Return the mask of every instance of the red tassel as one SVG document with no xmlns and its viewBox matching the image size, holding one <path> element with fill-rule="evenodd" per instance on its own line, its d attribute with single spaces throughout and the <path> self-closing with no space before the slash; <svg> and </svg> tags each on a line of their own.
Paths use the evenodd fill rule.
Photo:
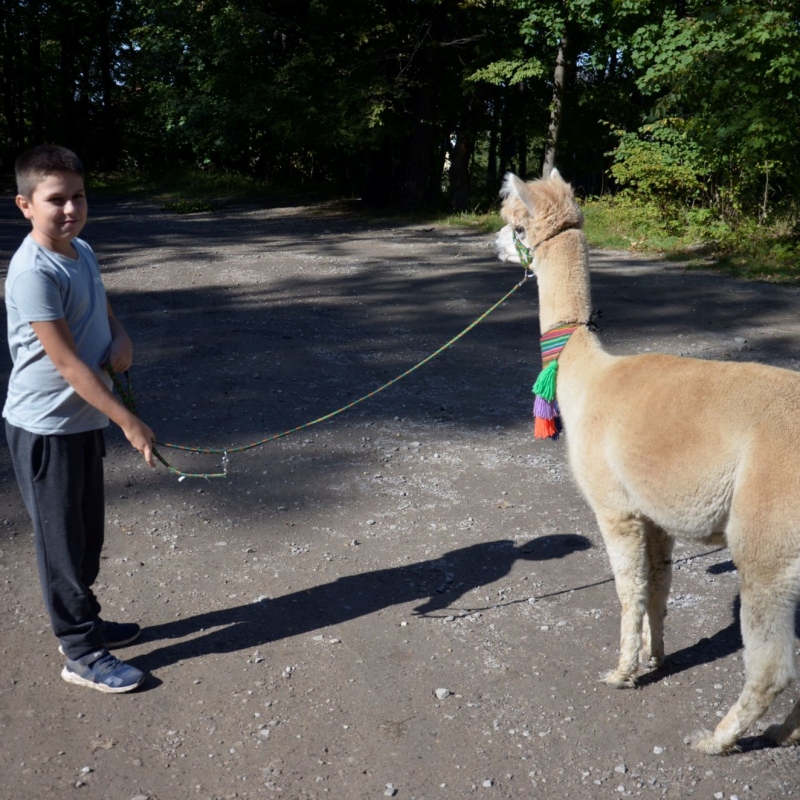
<svg viewBox="0 0 800 800">
<path fill-rule="evenodd" d="M 534 436 L 538 439 L 544 439 L 551 438 L 557 434 L 558 430 L 554 419 L 543 419 L 538 417 L 535 419 L 534 430 Z"/>
</svg>

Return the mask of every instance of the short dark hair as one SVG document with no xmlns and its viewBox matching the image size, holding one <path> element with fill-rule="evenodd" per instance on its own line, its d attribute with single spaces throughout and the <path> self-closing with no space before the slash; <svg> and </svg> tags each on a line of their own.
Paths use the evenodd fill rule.
<svg viewBox="0 0 800 800">
<path fill-rule="evenodd" d="M 30 199 L 37 185 L 45 178 L 55 173 L 64 172 L 70 172 L 84 177 L 85 173 L 82 162 L 76 154 L 67 148 L 56 145 L 40 145 L 26 151 L 19 156 L 15 163 L 15 169 L 18 194 Z"/>
</svg>

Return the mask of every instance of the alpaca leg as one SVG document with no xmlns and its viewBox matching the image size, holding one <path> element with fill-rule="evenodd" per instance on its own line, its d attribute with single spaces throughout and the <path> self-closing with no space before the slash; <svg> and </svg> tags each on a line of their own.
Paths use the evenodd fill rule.
<svg viewBox="0 0 800 800">
<path fill-rule="evenodd" d="M 642 640 L 642 622 L 648 602 L 648 556 L 645 540 L 645 523 L 637 518 L 598 515 L 598 522 L 608 553 L 615 579 L 616 589 L 621 606 L 620 652 L 617 667 L 605 675 L 602 680 L 612 686 L 623 688 L 634 686 Z"/>
<path fill-rule="evenodd" d="M 796 600 L 779 585 L 748 581 L 743 572 L 742 581 L 741 626 L 744 645 L 745 684 L 740 697 L 717 726 L 714 732 L 698 731 L 689 738 L 694 748 L 706 754 L 724 754 L 735 750 L 737 741 L 745 732 L 769 707 L 775 698 L 795 677 L 794 642 L 794 616 Z M 797 724 L 800 719 L 800 709 L 796 706 L 783 725 L 772 731 L 773 736 L 797 741 Z"/>
<path fill-rule="evenodd" d="M 648 604 L 642 631 L 642 644 L 641 661 L 654 669 L 661 666 L 664 659 L 664 622 L 667 612 L 667 604 L 672 577 L 672 555 L 674 539 L 653 523 L 647 525 L 646 533 L 647 558 L 649 567 L 648 590 Z"/>
<path fill-rule="evenodd" d="M 800 700 L 798 700 L 790 713 L 782 724 L 777 724 L 769 726 L 763 734 L 777 745 L 787 746 L 800 744 Z"/>
</svg>

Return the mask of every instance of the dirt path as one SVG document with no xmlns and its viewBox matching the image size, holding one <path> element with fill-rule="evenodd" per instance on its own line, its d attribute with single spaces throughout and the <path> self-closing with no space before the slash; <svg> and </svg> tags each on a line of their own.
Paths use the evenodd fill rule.
<svg viewBox="0 0 800 800">
<path fill-rule="evenodd" d="M 539 359 L 535 288 L 532 281 L 452 349 L 392 388 L 333 420 L 232 458 L 228 481 L 179 481 L 162 469 L 152 473 L 111 430 L 107 463 L 108 542 L 99 591 L 108 618 L 140 620 L 145 634 L 123 656 L 152 675 L 143 690 L 129 696 L 107 696 L 66 685 L 39 595 L 30 534 L 5 450 L 0 458 L 0 797 L 165 800 L 239 798 L 440 799 L 651 797 L 768 800 L 800 793 L 800 749 L 771 749 L 754 731 L 739 755 L 716 759 L 695 754 L 682 740 L 696 727 L 712 727 L 742 688 L 741 642 L 735 618 L 737 577 L 726 550 L 679 548 L 668 621 L 668 666 L 635 691 L 616 691 L 596 681 L 615 660 L 619 610 L 606 556 L 592 518 L 569 478 L 563 444 L 532 440 L 529 393 Z M 519 270 L 495 263 L 490 238 L 449 229 L 364 221 L 321 208 L 230 209 L 210 215 L 174 216 L 144 202 L 99 200 L 86 233 L 101 257 L 112 303 L 134 338 L 137 364 L 133 376 L 141 413 L 164 441 L 227 447 L 244 444 L 324 415 L 395 377 L 456 334 L 520 280 Z M 595 253 L 594 302 L 603 312 L 602 339 L 615 354 L 653 350 L 798 367 L 799 289 L 732 281 L 622 254 Z M 26 230 L 6 202 L 0 220 L 4 264 Z M 216 469 L 216 461 L 164 451 L 178 466 L 201 471 Z M 791 688 L 761 724 L 776 720 L 799 694 Z M 8 356 L 3 347 L 0 371 L 7 380 Z"/>
</svg>

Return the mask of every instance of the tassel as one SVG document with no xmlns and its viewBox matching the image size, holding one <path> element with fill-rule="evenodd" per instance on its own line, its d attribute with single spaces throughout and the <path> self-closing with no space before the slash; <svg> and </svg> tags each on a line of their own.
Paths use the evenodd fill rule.
<svg viewBox="0 0 800 800">
<path fill-rule="evenodd" d="M 552 401 L 555 399 L 558 362 L 554 359 L 545 367 L 539 375 L 532 389 L 533 393 L 547 401 Z"/>
<path fill-rule="evenodd" d="M 532 390 L 536 397 L 534 404 L 534 434 L 536 438 L 543 439 L 550 438 L 556 440 L 563 429 L 556 398 L 556 389 L 558 366 L 558 358 L 577 326 L 568 325 L 552 329 L 539 338 L 542 355 L 543 368 L 533 386 Z"/>
<path fill-rule="evenodd" d="M 538 439 L 557 439 L 561 428 L 558 409 L 555 399 L 556 384 L 558 364 L 556 359 L 552 359 L 539 375 L 531 391 L 536 395 L 533 409 L 534 419 L 534 436 Z"/>
<path fill-rule="evenodd" d="M 536 417 L 544 419 L 553 419 L 558 416 L 558 409 L 556 403 L 552 401 L 547 401 L 542 398 L 537 396 L 534 403 L 533 414 Z"/>
<path fill-rule="evenodd" d="M 559 430 L 554 419 L 545 419 L 537 417 L 535 420 L 534 429 L 534 436 L 538 439 L 546 439 L 550 438 L 555 439 L 558 437 Z"/>
</svg>

